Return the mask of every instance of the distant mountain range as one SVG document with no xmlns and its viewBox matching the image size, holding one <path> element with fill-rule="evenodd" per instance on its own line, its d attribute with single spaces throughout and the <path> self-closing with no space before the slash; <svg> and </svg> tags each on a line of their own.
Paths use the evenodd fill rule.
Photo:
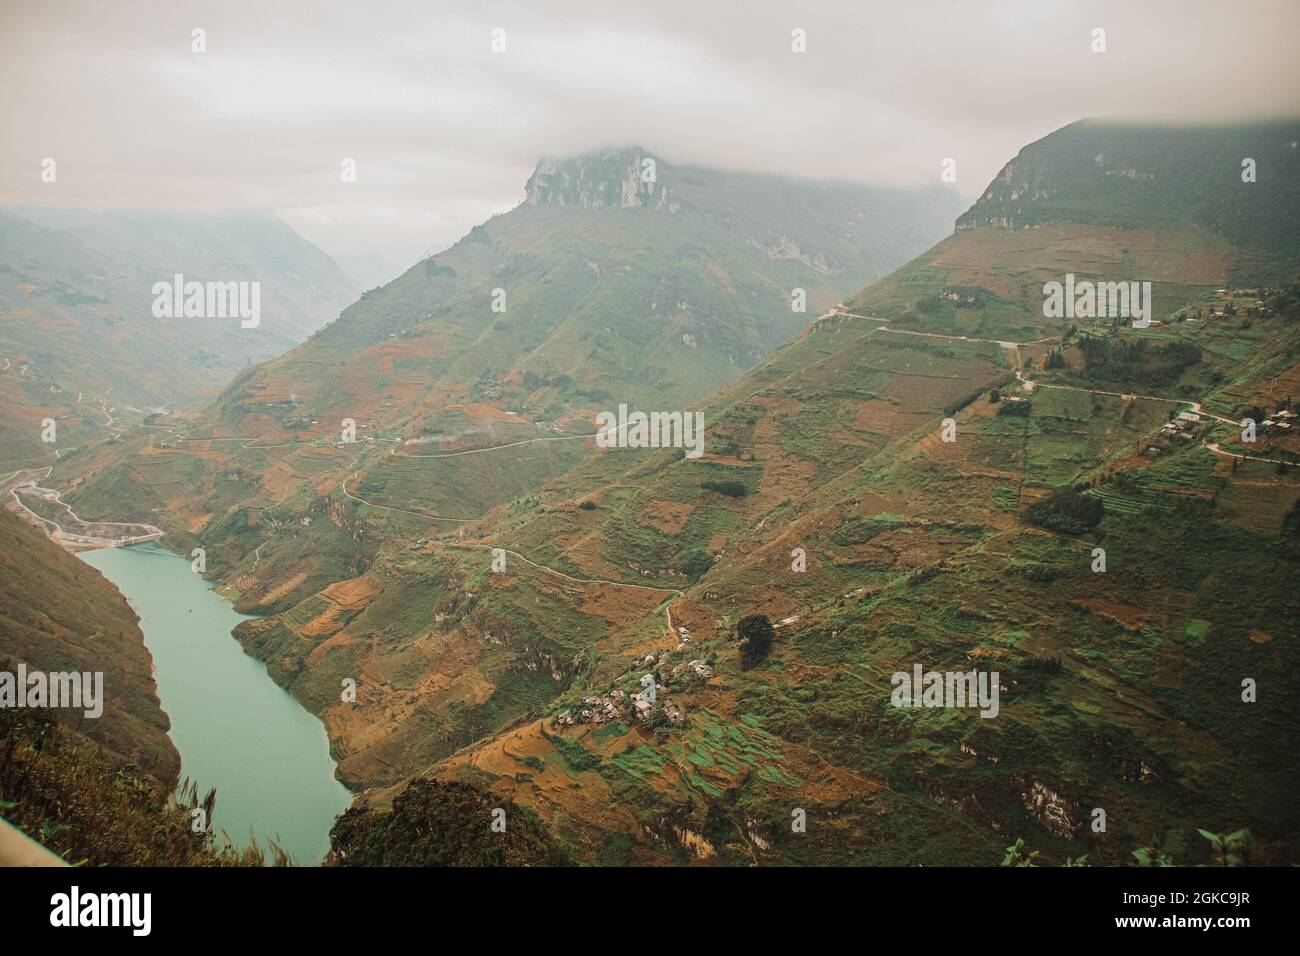
<svg viewBox="0 0 1300 956">
<path fill-rule="evenodd" d="M 0 429 L 0 462 L 52 459 L 51 446 L 41 442 L 41 420 L 53 417 L 62 433 L 54 447 L 68 448 L 113 434 L 155 410 L 187 408 L 226 384 L 238 370 L 287 350 L 332 319 L 355 297 L 356 287 L 329 258 L 271 215 L 209 215 L 119 211 L 102 213 L 24 207 L 0 212 L 0 395 L 12 412 Z M 244 328 L 232 318 L 159 318 L 153 312 L 155 282 L 173 283 L 178 273 L 188 282 L 258 282 L 262 317 L 256 328 Z"/>
</svg>

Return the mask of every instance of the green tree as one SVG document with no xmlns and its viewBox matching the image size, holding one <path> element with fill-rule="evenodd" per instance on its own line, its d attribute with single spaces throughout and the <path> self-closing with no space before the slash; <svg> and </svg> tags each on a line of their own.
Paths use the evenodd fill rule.
<svg viewBox="0 0 1300 956">
<path fill-rule="evenodd" d="M 714 557 L 702 549 L 691 549 L 683 554 L 682 569 L 692 583 L 699 580 L 712 566 L 714 562 Z"/>
<path fill-rule="evenodd" d="M 747 669 L 764 660 L 770 652 L 773 643 L 774 627 L 765 615 L 750 615 L 741 619 L 737 627 L 737 634 L 740 640 L 741 668 Z"/>
</svg>

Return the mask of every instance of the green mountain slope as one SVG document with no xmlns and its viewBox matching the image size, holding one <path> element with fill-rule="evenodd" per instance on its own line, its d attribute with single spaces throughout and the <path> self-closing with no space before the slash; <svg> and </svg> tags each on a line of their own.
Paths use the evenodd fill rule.
<svg viewBox="0 0 1300 956">
<path fill-rule="evenodd" d="M 1011 231 L 1062 222 L 1134 229 L 1193 224 L 1225 238 L 1237 248 L 1227 279 L 1236 286 L 1278 282 L 1294 277 L 1295 252 L 1300 248 L 1300 226 L 1291 213 L 1300 202 L 1300 125 L 1293 121 L 1229 127 L 1161 127 L 1082 120 L 1029 145 L 999 173 L 974 207 L 958 219 L 957 230 L 991 226 Z M 1251 166 L 1248 182 L 1243 179 L 1248 161 Z"/>
<path fill-rule="evenodd" d="M 1192 300 L 1218 289 L 1277 285 L 1294 278 L 1300 239 L 1293 212 L 1300 203 L 1300 122 L 1246 126 L 1167 129 L 1086 121 L 1072 124 L 1028 146 L 1000 172 L 973 207 L 959 217 L 954 235 L 845 303 L 849 312 L 886 317 L 911 329 L 1024 341 L 1061 332 L 1069 323 L 1043 317 L 1043 285 L 1072 273 L 1080 280 L 1153 283 L 1154 317 L 1161 320 Z M 1242 158 L 1256 160 L 1256 182 L 1242 182 Z"/>
<path fill-rule="evenodd" d="M 300 417 L 381 419 L 385 424 L 447 404 L 449 398 L 490 401 L 552 419 L 577 408 L 618 400 L 655 403 L 692 401 L 747 369 L 859 282 L 862 275 L 878 275 L 943 232 L 955 211 L 951 192 L 912 193 L 657 165 L 655 183 L 639 182 L 642 150 L 625 150 L 538 165 L 522 205 L 471 231 L 464 239 L 381 289 L 373 291 L 305 346 L 250 373 L 228 393 L 220 423 L 236 427 L 242 404 L 263 405 L 256 389 L 291 393 Z M 806 292 L 806 311 L 792 310 L 792 289 Z M 420 434 L 418 416 L 407 437 Z"/>
</svg>

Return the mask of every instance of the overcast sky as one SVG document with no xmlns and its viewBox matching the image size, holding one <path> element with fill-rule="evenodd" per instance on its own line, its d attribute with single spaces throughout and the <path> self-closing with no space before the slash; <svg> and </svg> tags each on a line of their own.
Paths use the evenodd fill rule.
<svg viewBox="0 0 1300 956">
<path fill-rule="evenodd" d="M 672 162 L 899 185 L 935 184 L 945 157 L 955 158 L 960 192 L 972 198 L 1021 146 L 1083 116 L 1212 121 L 1300 115 L 1300 2 L 1289 0 L 1080 2 L 941 0 L 698 0 L 473 2 L 342 0 L 150 0 L 81 2 L 0 0 L 0 204 L 206 209 L 270 208 L 370 286 L 518 202 L 537 158 L 635 142 Z M 41 161 L 56 158 L 57 183 L 41 183 Z M 793 29 L 806 30 L 807 53 L 791 52 Z M 357 162 L 357 183 L 341 182 L 341 162 Z M 193 29 L 206 30 L 206 53 L 191 52 Z M 1106 29 L 1106 53 L 1090 50 L 1097 26 Z M 495 28 L 505 30 L 505 53 L 490 49 Z"/>
</svg>

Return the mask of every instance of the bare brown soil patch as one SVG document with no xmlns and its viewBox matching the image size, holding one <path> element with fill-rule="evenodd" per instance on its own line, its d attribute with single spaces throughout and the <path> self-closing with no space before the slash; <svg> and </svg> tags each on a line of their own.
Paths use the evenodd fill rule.
<svg viewBox="0 0 1300 956">
<path fill-rule="evenodd" d="M 1129 630 L 1137 630 L 1146 623 L 1150 616 L 1146 611 L 1123 603 L 1098 597 L 1076 600 L 1074 603 L 1102 616 L 1114 621 Z"/>
<path fill-rule="evenodd" d="M 653 613 L 658 604 L 668 597 L 668 593 L 628 587 L 613 587 L 605 585 L 591 585 L 583 588 L 578 597 L 569 602 L 584 614 L 605 619 L 617 628 L 627 628 Z"/>
<path fill-rule="evenodd" d="M 811 488 L 811 480 L 816 472 L 815 464 L 803 460 L 786 451 L 780 441 L 782 416 L 795 414 L 801 407 L 797 400 L 786 394 L 758 396 L 752 402 L 765 410 L 754 426 L 753 440 L 755 456 L 765 464 L 756 499 L 750 507 L 763 512 L 785 498 L 802 498 Z M 861 441 L 854 435 L 852 441 Z"/>
<path fill-rule="evenodd" d="M 884 436 L 890 439 L 898 438 L 915 430 L 933 417 L 925 411 L 907 407 L 899 402 L 881 398 L 877 398 L 863 402 L 853 422 L 853 429 Z"/>
<path fill-rule="evenodd" d="M 968 441 L 964 442 L 960 440 L 960 424 L 958 424 L 958 440 L 953 442 L 943 442 L 939 428 L 921 438 L 914 446 L 916 452 L 932 461 L 959 465 L 967 460 L 969 453 L 973 447 L 973 442 Z"/>
<path fill-rule="evenodd" d="M 921 528 L 907 530 L 902 528 L 877 535 L 868 542 L 855 548 L 860 559 L 904 571 L 935 564 L 944 558 L 958 552 L 967 546 L 966 540 L 958 535 L 941 532 L 928 532 Z"/>
<path fill-rule="evenodd" d="M 664 534 L 676 534 L 682 530 L 695 507 L 694 503 L 684 502 L 676 502 L 659 499 L 650 501 L 637 516 L 637 521 L 644 526 L 652 527 Z"/>
<path fill-rule="evenodd" d="M 569 770 L 544 735 L 542 720 L 510 731 L 469 751 L 456 754 L 438 767 L 438 776 L 481 782 L 482 776 L 489 777 L 491 790 L 532 808 L 547 822 L 560 817 L 576 824 L 594 827 L 604 831 L 640 834 L 640 828 L 630 810 L 622 808 L 601 776 L 591 772 L 574 773 Z M 528 756 L 545 763 L 541 771 L 522 762 Z M 588 734 L 584 728 L 564 734 L 579 741 Z"/>
</svg>

